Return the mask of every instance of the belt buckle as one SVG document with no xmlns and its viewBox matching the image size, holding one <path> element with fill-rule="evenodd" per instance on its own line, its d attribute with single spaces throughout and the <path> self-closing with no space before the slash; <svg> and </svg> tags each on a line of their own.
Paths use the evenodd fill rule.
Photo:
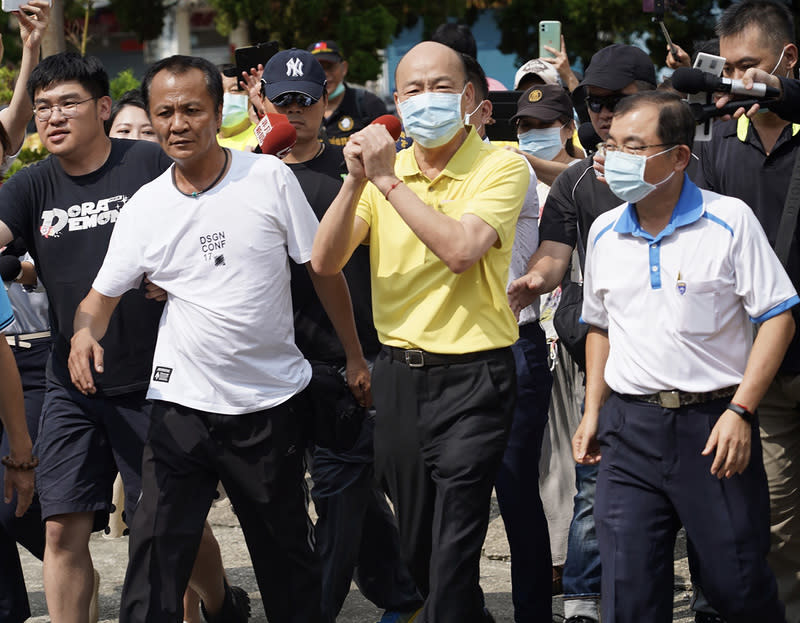
<svg viewBox="0 0 800 623">
<path fill-rule="evenodd" d="M 681 407 L 679 391 L 675 390 L 669 391 L 662 391 L 658 393 L 659 401 L 660 406 L 671 409 L 676 409 Z"/>
<path fill-rule="evenodd" d="M 420 367 L 424 367 L 424 355 L 422 350 L 415 349 L 411 350 L 407 350 L 404 352 L 405 362 L 408 366 L 413 368 Z"/>
</svg>

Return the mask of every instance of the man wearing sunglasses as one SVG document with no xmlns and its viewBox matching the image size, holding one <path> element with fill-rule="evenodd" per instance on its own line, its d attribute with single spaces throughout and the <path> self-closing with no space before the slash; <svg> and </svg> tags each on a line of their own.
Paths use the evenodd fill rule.
<svg viewBox="0 0 800 623">
<path fill-rule="evenodd" d="M 509 288 L 509 299 L 515 312 L 523 309 L 536 297 L 554 289 L 563 279 L 577 243 L 581 265 L 584 259 L 588 230 L 597 216 L 619 205 L 619 200 L 596 174 L 593 157 L 588 157 L 581 162 L 567 169 L 557 178 L 552 186 L 540 220 L 540 246 L 530 260 L 527 274 L 513 282 Z M 597 602 L 600 596 L 600 564 L 592 512 L 597 472 L 596 465 L 576 465 L 576 479 L 577 493 L 568 544 L 567 558 L 563 572 L 564 602 L 565 614 L 569 623 L 590 623 L 598 621 Z M 655 69 L 647 54 L 634 46 L 614 44 L 599 51 L 593 56 L 582 81 L 572 97 L 584 97 L 592 124 L 602 141 L 607 138 L 615 107 L 624 96 L 656 88 Z"/>
<path fill-rule="evenodd" d="M 311 474 L 314 485 L 311 492 L 318 518 L 315 528 L 316 548 L 322 563 L 322 623 L 335 623 L 354 578 L 365 596 L 385 611 L 381 623 L 404 623 L 412 618 L 422 601 L 406 567 L 400 560 L 397 527 L 382 488 L 375 482 L 373 464 L 373 438 L 375 411 L 370 409 L 362 423 L 360 435 L 353 447 L 345 451 L 314 446 Z M 265 110 L 285 114 L 298 133 L 296 143 L 283 161 L 293 172 L 317 217 L 321 219 L 341 187 L 343 177 L 347 172 L 341 146 L 319 141 L 318 135 L 327 105 L 326 75 L 317 59 L 308 51 L 293 49 L 277 53 L 266 65 L 262 79 L 262 96 Z M 317 296 L 305 267 L 291 263 L 291 285 L 296 345 L 309 361 L 345 370 L 349 386 L 361 405 L 371 407 L 370 374 L 363 357 L 374 360 L 380 347 L 372 320 L 371 289 L 369 279 L 369 248 L 361 246 L 343 269 L 348 283 L 357 334 L 340 337 Z M 331 396 L 318 394 L 314 400 L 331 405 Z M 308 392 L 321 392 L 315 385 Z"/>
</svg>

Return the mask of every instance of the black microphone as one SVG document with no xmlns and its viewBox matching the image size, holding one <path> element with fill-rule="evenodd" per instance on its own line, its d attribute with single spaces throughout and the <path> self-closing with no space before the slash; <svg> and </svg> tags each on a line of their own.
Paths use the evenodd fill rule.
<svg viewBox="0 0 800 623">
<path fill-rule="evenodd" d="M 721 78 L 694 68 L 680 67 L 672 74 L 672 84 L 677 91 L 684 93 L 695 94 L 701 92 L 722 92 L 751 97 L 776 99 L 780 97 L 780 90 L 769 86 L 763 83 L 754 83 L 751 89 L 746 89 L 742 81 L 726 78 Z"/>
<path fill-rule="evenodd" d="M 745 100 L 738 100 L 732 101 L 718 109 L 715 104 L 688 103 L 695 120 L 698 124 L 703 123 L 715 117 L 732 114 L 737 110 L 742 107 L 746 110 L 757 103 L 761 109 L 769 109 L 770 104 L 776 104 L 774 99 L 761 100 L 755 99 L 749 99 Z"/>
</svg>

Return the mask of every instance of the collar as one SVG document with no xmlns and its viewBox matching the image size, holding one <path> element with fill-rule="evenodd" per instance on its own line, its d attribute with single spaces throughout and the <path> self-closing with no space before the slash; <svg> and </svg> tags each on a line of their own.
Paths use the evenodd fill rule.
<svg viewBox="0 0 800 623">
<path fill-rule="evenodd" d="M 438 177 L 446 176 L 458 180 L 464 180 L 470 173 L 474 163 L 482 150 L 486 148 L 486 145 L 473 127 L 469 126 L 467 130 L 467 138 L 448 162 Z M 407 157 L 398 161 L 396 168 L 396 174 L 401 177 L 412 177 L 416 175 L 422 175 L 416 160 L 413 149 L 408 149 L 407 153 Z"/>
<path fill-rule="evenodd" d="M 691 224 L 698 220 L 704 212 L 703 199 L 701 191 L 690 179 L 687 173 L 684 173 L 683 186 L 678 200 L 673 210 L 670 221 L 664 229 L 655 237 L 641 228 L 635 209 L 635 205 L 629 203 L 614 226 L 614 232 L 633 235 L 657 242 L 673 233 L 677 228 Z"/>
<path fill-rule="evenodd" d="M 737 121 L 736 126 L 736 136 L 742 143 L 747 142 L 748 134 L 751 124 L 750 119 L 743 114 Z M 791 124 L 792 130 L 792 136 L 796 136 L 800 130 L 800 124 Z"/>
</svg>

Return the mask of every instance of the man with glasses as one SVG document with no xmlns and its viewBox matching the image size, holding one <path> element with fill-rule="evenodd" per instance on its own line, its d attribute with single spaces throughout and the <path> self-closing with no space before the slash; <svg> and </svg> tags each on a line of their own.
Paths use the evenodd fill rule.
<svg viewBox="0 0 800 623">
<path fill-rule="evenodd" d="M 674 93 L 660 91 L 638 94 L 619 102 L 605 144 L 605 176 L 610 189 L 624 204 L 597 217 L 588 237 L 582 317 L 589 327 L 586 350 L 587 367 L 584 417 L 572 441 L 575 460 L 586 465 L 599 465 L 595 514 L 602 564 L 602 620 L 624 623 L 673 620 L 673 553 L 677 531 L 684 526 L 693 553 L 692 568 L 710 602 L 727 622 L 785 622 L 774 576 L 765 559 L 769 548 L 769 501 L 755 411 L 778 368 L 796 327 L 790 311 L 800 300 L 750 208 L 740 200 L 696 188 L 687 175 L 696 123 L 687 105 Z M 760 328 L 753 342 L 753 324 Z"/>
<path fill-rule="evenodd" d="M 103 124 L 111 112 L 108 76 L 98 60 L 68 52 L 47 57 L 34 70 L 27 84 L 39 137 L 52 156 L 15 174 L 0 190 L 0 246 L 20 236 L 36 263 L 38 277 L 49 294 L 54 345 L 47 372 L 47 388 L 37 444 L 40 463 L 37 473 L 37 486 L 46 527 L 44 582 L 49 612 L 53 623 L 85 623 L 95 581 L 88 543 L 92 532 L 106 527 L 115 473 L 120 470 L 126 486 L 126 514 L 131 517 L 140 492 L 142 451 L 150 422 L 150 405 L 145 396 L 162 304 L 146 298 L 143 286 L 126 294 L 102 344 L 110 355 L 106 368 L 98 377 L 96 395 L 85 397 L 72 387 L 67 361 L 75 311 L 103 261 L 115 223 L 128 199 L 144 184 L 158 176 L 172 163 L 159 147 L 148 142 L 108 139 Z M 201 555 L 212 561 L 192 580 L 208 609 L 216 613 L 224 602 L 223 573 L 217 544 L 205 538 Z"/>
<path fill-rule="evenodd" d="M 336 41 L 323 40 L 314 43 L 308 47 L 308 50 L 323 68 L 327 79 L 327 100 L 323 124 L 324 138 L 332 144 L 344 146 L 349 136 L 364 127 L 376 118 L 388 112 L 384 102 L 374 94 L 362 88 L 350 86 L 344 82 L 349 67 Z"/>
<path fill-rule="evenodd" d="M 324 216 L 314 242 L 312 261 L 315 270 L 327 273 L 338 271 L 360 244 L 369 243 L 374 318 L 382 348 L 373 370 L 373 395 L 376 405 L 375 472 L 387 487 L 397 512 L 402 553 L 425 600 L 418 623 L 481 623 L 488 620 L 479 583 L 479 559 L 488 524 L 491 490 L 505 449 L 514 406 L 515 366 L 510 346 L 518 339 L 518 326 L 504 295 L 516 221 L 530 180 L 529 169 L 520 155 L 485 144 L 472 127 L 463 124 L 467 100 L 476 101 L 460 54 L 437 42 L 422 42 L 410 50 L 397 65 L 395 100 L 407 134 L 414 138 L 413 148 L 396 153 L 395 143 L 385 127 L 371 124 L 351 137 L 343 152 L 349 172 L 336 198 Z"/>
<path fill-rule="evenodd" d="M 554 289 L 564 277 L 577 243 L 581 265 L 584 257 L 589 228 L 596 217 L 618 205 L 620 201 L 599 178 L 591 156 L 558 175 L 551 188 L 539 223 L 540 245 L 529 262 L 527 274 L 513 282 L 509 288 L 509 299 L 515 312 L 523 309 L 537 297 Z M 592 512 L 597 471 L 595 465 L 576 465 L 576 494 L 563 577 L 565 615 L 570 623 L 589 623 L 598 621 L 597 602 L 600 596 L 600 564 Z M 615 107 L 627 95 L 656 88 L 655 68 L 646 53 L 634 46 L 614 44 L 599 51 L 593 56 L 574 97 L 585 97 L 590 118 L 595 131 L 604 141 L 607 137 Z"/>
<path fill-rule="evenodd" d="M 421 605 L 421 599 L 407 569 L 400 559 L 397 526 L 383 490 L 375 480 L 373 442 L 375 411 L 368 408 L 355 446 L 346 450 L 314 446 L 311 470 L 313 486 L 311 493 L 318 517 L 315 527 L 316 547 L 322 562 L 322 623 L 334 623 L 348 594 L 353 578 L 366 597 L 385 610 L 380 623 L 406 623 Z M 283 161 L 293 172 L 317 217 L 321 219 L 341 187 L 343 177 L 347 172 L 341 146 L 320 142 L 318 135 L 327 102 L 326 75 L 313 55 L 304 50 L 293 49 L 277 53 L 266 65 L 262 79 L 263 102 L 266 111 L 285 114 L 297 131 L 297 142 Z M 307 359 L 319 365 L 329 365 L 337 375 L 343 369 L 352 392 L 361 405 L 371 407 L 370 372 L 363 357 L 373 361 L 380 348 L 372 319 L 371 291 L 369 279 L 369 248 L 361 246 L 342 270 L 347 279 L 357 334 L 339 337 L 314 290 L 305 267 L 291 264 L 291 284 L 296 344 Z M 313 386 L 308 392 L 319 392 L 311 399 L 327 405 L 330 417 L 334 417 L 332 396 Z M 288 71 L 289 67 L 302 67 L 302 71 Z"/>
</svg>

